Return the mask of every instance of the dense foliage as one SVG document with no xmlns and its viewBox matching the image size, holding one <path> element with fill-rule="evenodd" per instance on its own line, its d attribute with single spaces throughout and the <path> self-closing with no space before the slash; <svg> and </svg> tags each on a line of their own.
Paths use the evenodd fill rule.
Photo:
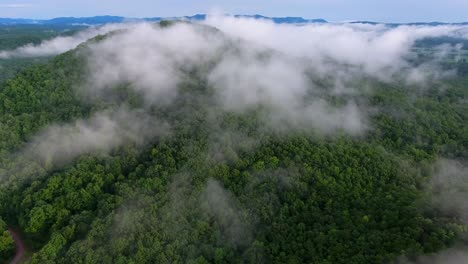
<svg viewBox="0 0 468 264">
<path fill-rule="evenodd" d="M 448 215 L 433 208 L 428 201 L 427 183 L 431 175 L 430 164 L 440 156 L 462 160 L 468 158 L 468 76 L 461 74 L 450 79 L 430 82 L 423 87 L 409 89 L 404 84 L 369 81 L 374 89 L 362 99 L 363 103 L 382 110 L 372 115 L 373 129 L 358 138 L 344 134 L 328 137 L 312 131 L 297 131 L 287 134 L 270 132 L 262 126 L 261 108 L 240 114 L 223 111 L 210 103 L 210 89 L 201 77 L 193 72 L 193 79 L 182 84 L 175 104 L 153 108 L 151 114 L 170 120 L 172 135 L 154 140 L 145 145 L 127 144 L 107 153 L 95 153 L 81 156 L 63 167 L 31 162 L 20 155 L 22 147 L 39 131 L 51 123 L 61 123 L 89 116 L 98 109 L 113 108 L 121 104 L 138 109 L 142 98 L 120 86 L 119 95 L 109 101 L 102 99 L 90 100 L 75 92 L 73 88 L 85 75 L 82 58 L 74 51 L 56 57 L 46 64 L 32 67 L 5 82 L 0 90 L 0 174 L 3 178 L 0 193 L 0 215 L 8 225 L 20 228 L 34 253 L 30 261 L 34 263 L 312 263 L 385 263 L 403 255 L 412 256 L 436 252 L 452 245 L 459 239 L 463 228 L 454 215 Z M 12 256 L 12 242 L 0 218 L 0 252 L 4 259 Z"/>
<path fill-rule="evenodd" d="M 14 240 L 7 229 L 7 226 L 5 222 L 0 218 L 0 262 L 4 262 L 8 261 L 10 257 L 14 254 L 15 250 Z"/>
</svg>

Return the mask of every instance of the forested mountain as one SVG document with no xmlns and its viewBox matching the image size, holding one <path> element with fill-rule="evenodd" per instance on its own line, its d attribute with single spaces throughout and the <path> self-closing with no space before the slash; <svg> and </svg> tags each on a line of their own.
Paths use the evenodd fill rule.
<svg viewBox="0 0 468 264">
<path fill-rule="evenodd" d="M 74 49 L 23 71 L 1 84 L 0 91 L 0 261 L 7 261 L 14 256 L 14 243 L 6 227 L 17 229 L 29 246 L 29 263 L 388 263 L 417 260 L 419 256 L 432 254 L 466 243 L 466 214 L 463 210 L 468 191 L 466 168 L 468 153 L 468 76 L 464 61 L 443 62 L 440 68 L 421 68 L 425 71 L 448 71 L 449 75 L 437 76 L 433 74 L 423 80 L 416 78 L 410 67 L 428 65 L 413 60 L 391 73 L 386 64 L 384 70 L 391 78 L 384 78 L 329 56 L 316 68 L 318 62 L 249 43 L 210 26 L 163 21 L 159 24 L 139 26 L 97 36 Z M 307 63 L 300 75 L 289 69 Z M 345 86 L 353 90 L 340 91 Z"/>
</svg>

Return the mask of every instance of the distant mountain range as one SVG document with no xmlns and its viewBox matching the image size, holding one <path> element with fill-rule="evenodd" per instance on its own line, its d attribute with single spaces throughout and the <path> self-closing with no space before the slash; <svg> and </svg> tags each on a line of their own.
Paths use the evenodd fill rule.
<svg viewBox="0 0 468 264">
<path fill-rule="evenodd" d="M 207 16 L 206 14 L 197 14 L 192 16 L 174 17 L 162 17 L 140 18 L 129 18 L 118 16 L 106 16 L 84 17 L 60 17 L 47 20 L 29 19 L 4 18 L 0 18 L 0 24 L 8 25 L 21 24 L 57 25 L 65 25 L 63 24 L 71 25 L 75 24 L 96 25 L 111 23 L 118 23 L 130 21 L 136 21 L 134 22 L 142 21 L 155 22 L 163 20 L 178 20 L 201 21 L 205 20 Z M 276 23 L 282 24 L 311 23 L 327 23 L 327 21 L 323 19 L 305 19 L 301 17 L 268 17 L 260 15 L 235 15 L 235 17 L 239 17 L 270 20 Z"/>
<path fill-rule="evenodd" d="M 432 26 L 451 25 L 468 25 L 468 22 L 451 23 L 443 22 L 422 22 L 402 23 L 384 23 L 369 21 L 354 21 L 349 23 L 369 24 L 374 25 L 380 24 L 384 24 L 388 26 L 399 26 L 403 25 L 416 26 Z"/>
<path fill-rule="evenodd" d="M 141 21 L 156 22 L 163 20 L 177 20 L 200 21 L 206 20 L 207 14 L 197 14 L 192 16 L 172 17 L 162 17 L 140 18 L 129 18 L 118 16 L 105 16 L 83 17 L 60 17 L 47 20 L 30 19 L 0 18 L 0 24 L 7 25 L 29 24 L 48 25 L 99 25 L 111 23 L 131 22 L 132 21 L 137 22 Z M 272 21 L 278 24 L 296 24 L 319 23 L 328 23 L 328 21 L 324 19 L 308 19 L 300 17 L 269 17 L 260 15 L 234 15 L 234 17 L 238 17 Z M 426 25 L 430 26 L 447 25 L 468 25 L 468 22 L 455 23 L 433 22 L 400 23 L 382 23 L 370 21 L 354 21 L 348 23 L 377 24 L 385 24 L 389 26 L 414 25 Z"/>
</svg>

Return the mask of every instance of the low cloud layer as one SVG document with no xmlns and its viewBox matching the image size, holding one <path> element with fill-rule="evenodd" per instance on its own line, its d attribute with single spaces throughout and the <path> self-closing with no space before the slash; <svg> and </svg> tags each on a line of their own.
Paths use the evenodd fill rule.
<svg viewBox="0 0 468 264">
<path fill-rule="evenodd" d="M 418 257 L 417 260 L 412 261 L 408 260 L 401 260 L 398 264 L 459 264 L 468 263 L 468 253 L 466 249 L 460 248 L 452 249 L 446 250 L 435 255 L 429 256 Z"/>
<path fill-rule="evenodd" d="M 266 118 L 272 126 L 278 128 L 280 124 L 300 128 L 314 128 L 326 133 L 343 130 L 353 134 L 359 134 L 369 128 L 367 121 L 368 111 L 351 97 L 347 97 L 342 105 L 331 105 L 325 98 L 330 94 L 349 94 L 363 87 L 355 87 L 350 82 L 356 74 L 369 76 L 385 81 L 391 81 L 397 75 L 409 81 L 422 83 L 427 77 L 434 64 L 430 62 L 417 66 L 412 65 L 408 60 L 412 53 L 411 49 L 417 40 L 430 37 L 447 36 L 465 37 L 466 29 L 458 26 L 403 26 L 391 28 L 383 25 L 341 24 L 278 25 L 272 22 L 252 19 L 214 16 L 205 21 L 208 26 L 185 23 L 178 23 L 165 29 L 152 24 L 141 24 L 121 34 L 117 34 L 91 46 L 90 67 L 92 75 L 87 86 L 97 91 L 123 83 L 142 93 L 149 103 L 167 103 L 177 96 L 179 84 L 188 78 L 193 69 L 201 70 L 207 80 L 207 84 L 214 88 L 218 103 L 227 111 L 236 111 L 240 112 L 258 107 L 265 107 L 269 110 Z M 332 85 L 327 93 L 319 95 L 317 85 L 313 82 L 313 78 L 328 78 L 333 80 Z M 444 52 L 458 47 L 446 46 L 435 59 L 440 59 Z M 442 77 L 448 72 L 439 72 L 437 76 Z"/>
<path fill-rule="evenodd" d="M 434 205 L 445 213 L 451 216 L 454 216 L 461 220 L 464 224 L 468 225 L 468 167 L 458 161 L 442 159 L 435 164 L 435 173 L 432 179 L 433 199 Z"/>
<path fill-rule="evenodd" d="M 85 30 L 79 32 L 71 36 L 61 36 L 48 40 L 46 40 L 37 45 L 32 44 L 28 44 L 17 48 L 13 50 L 6 50 L 0 51 L 0 59 L 2 59 L 32 57 L 53 56 L 70 50 L 76 48 L 80 44 L 98 35 L 103 34 L 119 29 L 128 27 L 131 25 L 123 24 L 110 24 L 100 27 L 92 27 Z"/>
<path fill-rule="evenodd" d="M 464 38 L 468 38 L 468 28 L 460 26 L 407 26 L 391 27 L 381 24 L 376 25 L 358 24 L 312 24 L 300 26 L 290 25 L 280 25 L 267 21 L 261 21 L 250 19 L 240 19 L 229 17 L 212 16 L 207 20 L 207 24 L 218 28 L 225 33 L 231 36 L 236 37 L 301 58 L 311 59 L 315 65 L 322 66 L 325 62 L 332 60 L 342 64 L 361 67 L 366 73 L 383 77 L 408 65 L 404 58 L 410 54 L 413 44 L 418 40 L 429 37 L 452 36 Z"/>
<path fill-rule="evenodd" d="M 164 122 L 158 122 L 143 112 L 138 112 L 121 109 L 116 112 L 105 112 L 97 113 L 89 119 L 83 120 L 78 120 L 73 123 L 62 125 L 52 125 L 35 136 L 27 145 L 23 151 L 25 155 L 30 157 L 43 164 L 64 164 L 81 155 L 93 152 L 108 152 L 117 147 L 127 143 L 141 144 L 154 137 L 160 135 L 165 135 L 168 131 L 168 125 Z"/>
<path fill-rule="evenodd" d="M 433 166 L 434 172 L 431 183 L 432 205 L 440 211 L 444 215 L 456 219 L 465 225 L 468 225 L 468 167 L 459 161 L 444 159 L 440 159 Z M 418 257 L 413 260 L 402 259 L 399 263 L 404 264 L 455 264 L 468 263 L 468 253 L 466 245 L 458 245 L 454 247 L 432 255 Z"/>
<path fill-rule="evenodd" d="M 314 65 L 278 51 L 249 42 L 225 36 L 223 32 L 219 32 L 210 27 L 180 23 L 167 28 L 160 28 L 154 25 L 142 24 L 121 34 L 117 34 L 91 46 L 89 61 L 91 75 L 86 87 L 93 92 L 105 90 L 118 84 L 126 84 L 142 94 L 149 104 L 169 103 L 177 96 L 179 84 L 188 79 L 193 70 L 201 71 L 209 86 L 215 90 L 216 103 L 226 111 L 243 112 L 260 106 L 268 109 L 266 118 L 273 127 L 285 121 L 291 125 L 299 127 L 314 128 L 327 132 L 343 129 L 353 133 L 359 133 L 366 129 L 365 114 L 360 112 L 359 107 L 352 99 L 340 106 L 331 106 L 321 97 L 310 97 L 316 88 L 308 75 Z"/>
<path fill-rule="evenodd" d="M 223 232 L 223 241 L 225 240 L 236 245 L 248 245 L 251 241 L 250 227 L 247 221 L 242 217 L 241 210 L 234 205 L 234 200 L 229 192 L 222 187 L 220 183 L 210 178 L 207 183 L 206 187 L 201 196 L 201 206 L 209 218 L 214 220 L 219 227 Z"/>
<path fill-rule="evenodd" d="M 177 25 L 168 29 L 161 29 L 157 25 L 143 23 L 119 34 L 114 35 L 96 44 L 91 44 L 91 52 L 88 56 L 91 76 L 87 85 L 88 89 L 98 90 L 124 83 L 129 84 L 136 90 L 144 93 L 149 101 L 155 102 L 168 101 L 167 97 L 175 96 L 177 86 L 185 76 L 181 69 L 189 70 L 209 62 L 222 46 L 222 42 L 220 38 L 208 33 L 205 28 L 183 23 Z"/>
</svg>

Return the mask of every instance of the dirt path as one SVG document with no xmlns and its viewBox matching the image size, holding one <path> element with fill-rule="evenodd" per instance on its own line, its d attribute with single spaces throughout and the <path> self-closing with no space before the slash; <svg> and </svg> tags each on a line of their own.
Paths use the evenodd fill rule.
<svg viewBox="0 0 468 264">
<path fill-rule="evenodd" d="M 9 263 L 12 264 L 16 264 L 20 263 L 24 260 L 26 252 L 26 248 L 18 232 L 11 228 L 8 228 L 8 230 L 12 236 L 15 242 L 16 246 L 16 253 L 15 258 Z"/>
</svg>

